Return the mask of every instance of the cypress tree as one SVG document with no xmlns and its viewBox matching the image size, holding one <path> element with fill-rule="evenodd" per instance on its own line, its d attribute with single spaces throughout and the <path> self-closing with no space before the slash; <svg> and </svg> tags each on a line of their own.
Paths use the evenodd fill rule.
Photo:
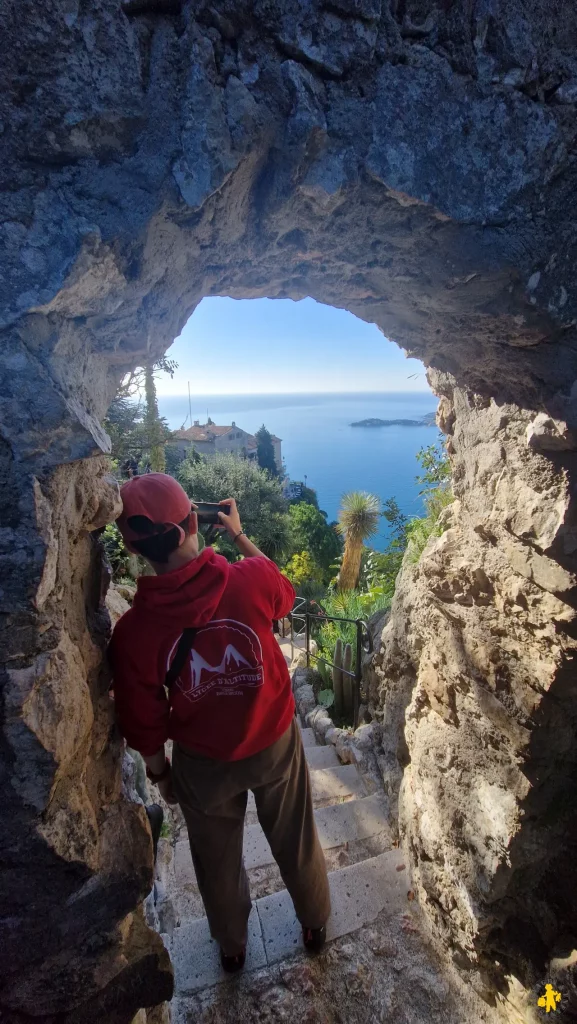
<svg viewBox="0 0 577 1024">
<path fill-rule="evenodd" d="M 279 473 L 276 463 L 275 458 L 274 448 L 271 435 L 264 424 L 256 431 L 255 437 L 257 441 L 257 458 L 259 466 L 263 469 L 269 472 L 272 477 L 277 477 Z"/>
<path fill-rule="evenodd" d="M 162 433 L 162 427 L 158 411 L 155 381 L 152 365 L 148 365 L 145 369 L 145 386 L 146 408 L 145 419 L 150 449 L 150 467 L 153 472 L 166 472 L 166 465 L 165 448 Z"/>
</svg>

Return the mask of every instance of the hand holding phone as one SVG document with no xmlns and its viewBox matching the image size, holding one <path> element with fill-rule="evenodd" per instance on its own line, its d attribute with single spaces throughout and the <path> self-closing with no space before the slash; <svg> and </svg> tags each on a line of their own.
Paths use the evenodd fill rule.
<svg viewBox="0 0 577 1024">
<path fill-rule="evenodd" d="M 220 511 L 225 511 L 228 515 L 230 512 L 230 503 L 226 502 L 217 503 L 205 502 L 193 502 L 193 509 L 197 515 L 199 525 L 222 525 L 219 515 Z"/>
<path fill-rule="evenodd" d="M 242 531 L 240 519 L 235 500 L 231 498 L 221 502 L 220 501 L 219 522 L 226 530 L 232 540 L 239 535 Z"/>
</svg>

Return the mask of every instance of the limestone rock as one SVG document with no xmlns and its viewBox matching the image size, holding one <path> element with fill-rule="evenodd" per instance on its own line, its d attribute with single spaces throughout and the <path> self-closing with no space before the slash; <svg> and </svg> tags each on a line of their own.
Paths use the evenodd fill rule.
<svg viewBox="0 0 577 1024">
<path fill-rule="evenodd" d="M 390 797 L 399 799 L 400 830 L 413 857 L 413 885 L 432 912 L 434 930 L 455 950 L 455 958 L 479 992 L 490 992 L 500 953 L 492 947 L 491 933 L 510 936 L 509 955 L 517 957 L 517 977 L 530 987 L 539 980 L 526 965 L 530 945 L 567 926 L 564 908 L 552 915 L 543 886 L 551 892 L 553 862 L 567 892 L 573 891 L 573 868 L 555 852 L 566 843 L 572 810 L 563 802 L 561 777 L 573 763 L 576 720 L 566 676 L 565 659 L 573 649 L 572 612 L 564 600 L 574 590 L 572 529 L 566 520 L 571 498 L 566 471 L 558 472 L 547 456 L 525 445 L 530 414 L 512 407 L 476 401 L 439 376 L 435 383 L 445 396 L 446 415 L 452 424 L 455 503 L 448 531 L 430 542 L 417 565 L 405 564 L 374 668 L 381 685 L 371 702 L 381 705 L 382 751 L 379 762 Z M 564 763 L 560 776 L 540 771 L 547 749 Z M 540 812 L 528 820 L 533 808 L 546 806 L 551 799 L 559 801 L 554 823 Z M 524 920 L 523 929 L 512 938 L 516 920 Z"/>
<path fill-rule="evenodd" d="M 528 445 L 535 450 L 550 451 L 577 450 L 577 434 L 567 428 L 565 423 L 555 420 L 544 413 L 539 413 L 527 428 L 526 436 Z"/>
<path fill-rule="evenodd" d="M 316 705 L 316 700 L 312 684 L 310 680 L 313 676 L 312 670 L 308 669 L 300 668 L 293 673 L 293 691 L 298 712 L 304 718 Z"/>
<path fill-rule="evenodd" d="M 329 729 L 333 728 L 333 722 L 325 708 L 319 705 L 312 710 L 307 716 L 306 720 L 308 725 L 312 727 L 319 736 L 324 739 L 325 734 Z"/>
<path fill-rule="evenodd" d="M 119 618 L 130 608 L 130 605 L 121 593 L 121 589 L 111 584 L 107 592 L 105 600 L 106 606 L 109 613 L 112 627 L 114 627 Z"/>
<path fill-rule="evenodd" d="M 114 587 L 118 595 L 126 602 L 128 606 L 132 605 L 136 591 L 136 587 L 125 583 L 123 584 L 115 584 Z"/>
</svg>

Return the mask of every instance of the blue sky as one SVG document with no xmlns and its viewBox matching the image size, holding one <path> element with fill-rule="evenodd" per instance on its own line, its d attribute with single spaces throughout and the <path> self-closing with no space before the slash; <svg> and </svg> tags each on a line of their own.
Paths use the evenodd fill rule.
<svg viewBox="0 0 577 1024">
<path fill-rule="evenodd" d="M 235 394 L 321 392 L 429 391 L 423 365 L 417 360 L 407 359 L 400 348 L 386 339 L 375 324 L 368 324 L 346 311 L 321 304 L 309 298 L 296 302 L 285 299 L 236 300 L 222 297 L 203 299 L 168 352 L 179 364 L 174 379 L 162 374 L 157 381 L 158 395 L 181 395 L 187 393 L 187 381 L 196 394 Z"/>
</svg>

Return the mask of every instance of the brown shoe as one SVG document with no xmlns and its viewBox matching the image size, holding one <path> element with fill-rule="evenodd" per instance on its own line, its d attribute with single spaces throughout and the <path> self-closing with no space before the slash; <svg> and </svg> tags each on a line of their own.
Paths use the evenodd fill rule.
<svg viewBox="0 0 577 1024">
<path fill-rule="evenodd" d="M 245 964 L 246 954 L 246 950 L 244 950 L 240 953 L 235 955 L 226 955 L 221 948 L 220 953 L 221 963 L 224 971 L 228 973 L 234 973 L 242 970 Z"/>
<path fill-rule="evenodd" d="M 326 939 L 326 929 L 325 925 L 320 928 L 314 929 L 303 926 L 302 932 L 304 945 L 307 950 L 312 953 L 319 953 L 325 945 Z"/>
</svg>

